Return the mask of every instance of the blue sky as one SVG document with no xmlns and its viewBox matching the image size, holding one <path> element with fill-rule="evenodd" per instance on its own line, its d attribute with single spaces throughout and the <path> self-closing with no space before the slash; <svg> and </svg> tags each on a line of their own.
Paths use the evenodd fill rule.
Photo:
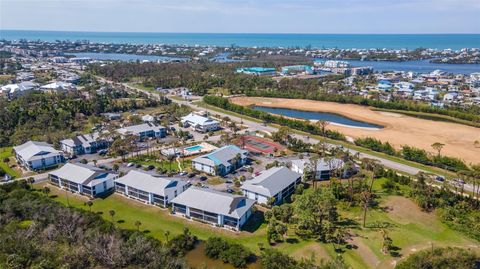
<svg viewBox="0 0 480 269">
<path fill-rule="evenodd" d="M 480 0 L 259 0 L 255 1 L 251 0 L 0 0 L 0 29 L 9 29 L 92 31 L 137 32 L 205 32 L 228 33 L 480 33 Z"/>
</svg>

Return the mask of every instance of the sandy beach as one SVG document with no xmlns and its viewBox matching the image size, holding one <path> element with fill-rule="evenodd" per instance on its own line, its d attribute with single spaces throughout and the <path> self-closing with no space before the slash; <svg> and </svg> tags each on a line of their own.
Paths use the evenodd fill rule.
<svg viewBox="0 0 480 269">
<path fill-rule="evenodd" d="M 241 105 L 251 105 L 253 104 L 268 107 L 274 107 L 295 109 L 311 111 L 327 112 L 340 114 L 353 119 L 378 124 L 386 127 L 379 130 L 373 130 L 361 129 L 334 125 L 332 124 L 327 128 L 339 131 L 349 137 L 355 138 L 362 137 L 372 137 L 389 142 L 397 148 L 399 148 L 403 145 L 409 145 L 424 149 L 432 153 L 436 153 L 431 146 L 433 143 L 438 142 L 446 144 L 441 153 L 448 156 L 458 157 L 469 163 L 480 163 L 480 148 L 475 148 L 474 143 L 475 140 L 480 140 L 480 128 L 477 128 L 459 124 L 444 122 L 425 120 L 394 113 L 375 111 L 370 108 L 357 105 L 307 100 L 297 100 L 277 98 L 243 97 L 237 97 L 230 99 L 233 103 Z"/>
</svg>

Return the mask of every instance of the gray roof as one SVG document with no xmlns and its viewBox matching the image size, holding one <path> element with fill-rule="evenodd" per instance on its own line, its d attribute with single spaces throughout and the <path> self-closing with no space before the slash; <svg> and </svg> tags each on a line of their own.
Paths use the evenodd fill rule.
<svg viewBox="0 0 480 269">
<path fill-rule="evenodd" d="M 59 155 L 62 155 L 62 152 L 54 149 L 52 145 L 44 142 L 30 141 L 18 146 L 16 146 L 13 148 L 16 153 L 21 156 L 22 159 L 26 161 L 31 161 L 39 159 L 51 157 Z"/>
<path fill-rule="evenodd" d="M 192 186 L 188 189 L 172 200 L 172 203 L 184 205 L 193 208 L 227 216 L 239 219 L 252 207 L 255 201 L 244 197 L 207 189 L 195 187 Z"/>
<path fill-rule="evenodd" d="M 90 134 L 85 134 L 79 135 L 71 139 L 66 139 L 59 142 L 62 144 L 64 144 L 71 147 L 83 145 L 84 146 L 90 146 L 90 143 L 93 143 L 99 140 L 99 133 L 97 132 Z"/>
<path fill-rule="evenodd" d="M 264 171 L 259 175 L 250 180 L 244 182 L 241 189 L 246 190 L 263 195 L 269 197 L 274 196 L 293 183 L 301 177 L 301 175 L 288 169 L 288 168 L 283 166 L 281 167 L 274 167 Z"/>
<path fill-rule="evenodd" d="M 229 145 L 218 149 L 208 154 L 200 156 L 192 160 L 194 162 L 201 163 L 210 166 L 214 166 L 222 164 L 225 166 L 229 166 L 229 161 L 235 158 L 237 154 L 243 155 L 241 156 L 246 158 L 247 151 L 243 150 L 238 147 L 234 145 Z"/>
<path fill-rule="evenodd" d="M 182 122 L 189 122 L 193 124 L 194 125 L 198 125 L 202 126 L 209 125 L 217 123 L 219 123 L 218 121 L 211 119 L 207 117 L 204 117 L 194 113 L 190 113 L 190 114 L 184 117 L 182 117 Z"/>
<path fill-rule="evenodd" d="M 188 184 L 187 182 L 180 179 L 160 177 L 153 175 L 140 171 L 132 170 L 126 174 L 126 175 L 115 180 L 117 182 L 146 192 L 153 193 L 158 195 L 165 196 L 165 189 L 170 188 L 178 187 L 182 187 Z"/>
<path fill-rule="evenodd" d="M 94 166 L 78 163 L 68 163 L 60 168 L 49 173 L 50 175 L 54 175 L 60 178 L 79 184 L 85 185 L 91 187 L 108 180 L 112 180 L 116 177 L 116 173 L 113 173 Z"/>
<path fill-rule="evenodd" d="M 317 171 L 328 171 L 342 168 L 344 165 L 344 161 L 340 159 L 336 158 L 322 158 L 317 160 Z M 302 170 L 307 166 L 311 166 L 310 160 L 306 159 L 299 159 L 295 160 L 292 160 L 292 164 L 294 164 L 297 166 Z"/>
<path fill-rule="evenodd" d="M 122 134 L 131 133 L 135 135 L 137 135 L 142 132 L 153 131 L 157 131 L 161 129 L 165 129 L 165 127 L 151 123 L 146 123 L 142 124 L 125 127 L 118 129 L 118 132 Z"/>
</svg>

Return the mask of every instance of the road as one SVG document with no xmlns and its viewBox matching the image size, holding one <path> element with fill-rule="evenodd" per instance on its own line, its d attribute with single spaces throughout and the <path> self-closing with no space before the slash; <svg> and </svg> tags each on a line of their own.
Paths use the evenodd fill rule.
<svg viewBox="0 0 480 269">
<path fill-rule="evenodd" d="M 355 149 L 345 148 L 353 155 L 358 154 L 362 158 L 367 158 L 376 160 L 384 166 L 391 169 L 412 175 L 416 175 L 420 172 L 427 172 L 427 171 L 380 157 L 356 151 Z M 253 131 L 265 131 L 271 133 L 278 131 L 278 128 L 270 126 L 257 122 L 242 118 L 221 112 L 215 111 L 213 112 L 223 117 L 228 117 L 237 122 L 243 122 L 243 124 L 249 126 L 249 129 Z M 159 99 L 161 95 L 133 87 L 125 83 L 121 83 L 122 86 L 133 91 L 142 92 L 155 99 Z M 196 105 L 189 101 L 181 100 L 170 98 L 175 103 L 188 106 L 195 110 L 205 110 L 205 108 Z M 293 134 L 292 136 L 305 142 L 317 144 L 319 140 L 301 135 Z M 112 84 L 119 84 L 100 77 L 97 77 L 100 81 Z M 472 192 L 474 187 L 470 184 L 465 184 L 465 190 Z M 335 147 L 338 145 L 331 144 L 327 145 L 331 147 Z"/>
</svg>

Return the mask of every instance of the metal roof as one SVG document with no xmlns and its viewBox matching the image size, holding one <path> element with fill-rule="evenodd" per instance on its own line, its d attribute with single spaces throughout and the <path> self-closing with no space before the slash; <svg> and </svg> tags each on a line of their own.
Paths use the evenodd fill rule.
<svg viewBox="0 0 480 269">
<path fill-rule="evenodd" d="M 63 153 L 55 149 L 54 149 L 52 145 L 44 142 L 33 141 L 29 141 L 21 145 L 17 146 L 13 148 L 16 153 L 21 156 L 22 159 L 26 161 L 31 161 L 44 158 L 60 155 Z"/>
<path fill-rule="evenodd" d="M 265 196 L 272 197 L 280 192 L 291 184 L 298 180 L 301 176 L 301 175 L 288 169 L 287 167 L 282 166 L 280 167 L 274 167 L 264 171 L 259 175 L 250 180 L 245 181 L 242 186 L 241 189 L 260 194 Z"/>
<path fill-rule="evenodd" d="M 136 170 L 132 170 L 126 174 L 126 175 L 115 180 L 117 182 L 125 185 L 131 187 L 147 192 L 163 196 L 165 196 L 165 189 L 175 187 L 182 187 L 188 184 L 188 182 L 178 179 L 160 177 Z"/>
<path fill-rule="evenodd" d="M 210 153 L 196 158 L 191 161 L 205 164 L 211 166 L 219 165 L 221 164 L 225 166 L 229 166 L 229 161 L 235 158 L 237 154 L 239 154 L 246 158 L 247 151 L 241 149 L 237 146 L 233 145 L 228 145 L 214 151 Z"/>
<path fill-rule="evenodd" d="M 50 175 L 54 175 L 58 177 L 75 183 L 84 185 L 89 186 L 94 186 L 98 184 L 108 180 L 112 180 L 116 177 L 116 173 L 113 173 L 94 166 L 78 163 L 68 163 L 60 168 L 49 173 Z"/>
<path fill-rule="evenodd" d="M 142 132 L 153 131 L 157 131 L 163 129 L 165 129 L 165 127 L 151 123 L 144 123 L 142 124 L 125 127 L 118 129 L 118 132 L 122 134 L 130 133 L 138 135 L 138 134 Z"/>
<path fill-rule="evenodd" d="M 317 160 L 317 165 L 316 167 L 317 171 L 328 171 L 342 168 L 344 165 L 344 161 L 340 159 L 336 158 L 321 158 Z M 294 164 L 300 168 L 302 171 L 306 166 L 310 166 L 311 164 L 310 160 L 300 159 L 296 159 L 298 160 L 292 160 L 292 164 Z"/>
<path fill-rule="evenodd" d="M 192 186 L 188 189 L 172 200 L 172 203 L 184 205 L 193 208 L 214 213 L 239 219 L 252 207 L 255 201 L 242 196 L 234 195 L 208 189 L 200 188 Z"/>
<path fill-rule="evenodd" d="M 215 124 L 219 122 L 210 118 L 201 116 L 194 113 L 190 113 L 190 114 L 184 117 L 182 117 L 182 122 L 189 122 L 193 124 L 194 125 L 198 125 L 203 126 L 213 124 Z"/>
</svg>

